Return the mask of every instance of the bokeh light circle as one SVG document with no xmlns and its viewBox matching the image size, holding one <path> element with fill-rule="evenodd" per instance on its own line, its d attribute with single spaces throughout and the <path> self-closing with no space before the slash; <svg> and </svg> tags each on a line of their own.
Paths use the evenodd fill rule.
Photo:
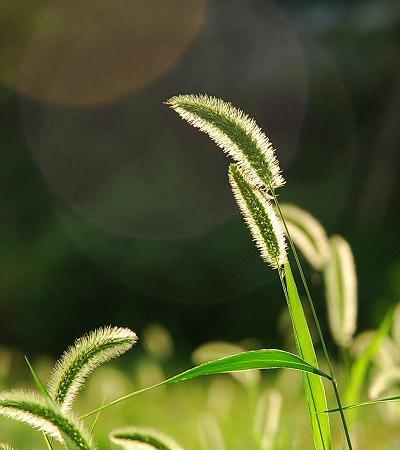
<svg viewBox="0 0 400 450">
<path fill-rule="evenodd" d="M 70 1 L 34 0 L 5 0 L 2 4 L 0 14 L 0 79 L 24 94 L 39 100 L 72 105 L 90 105 L 114 101 L 122 95 L 147 85 L 157 79 L 173 66 L 188 48 L 201 29 L 204 21 L 206 0 L 90 0 Z"/>
</svg>

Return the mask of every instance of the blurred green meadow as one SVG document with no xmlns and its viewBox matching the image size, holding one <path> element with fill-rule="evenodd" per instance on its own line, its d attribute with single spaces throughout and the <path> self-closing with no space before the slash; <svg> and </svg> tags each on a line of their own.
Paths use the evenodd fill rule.
<svg viewBox="0 0 400 450">
<path fill-rule="evenodd" d="M 263 450 L 276 450 L 292 448 L 312 448 L 312 443 L 308 415 L 300 373 L 281 370 L 263 372 L 258 370 L 218 375 L 185 382 L 181 384 L 161 387 L 129 400 L 101 413 L 97 421 L 93 434 L 99 449 L 116 448 L 109 442 L 108 435 L 111 430 L 127 425 L 146 426 L 162 431 L 171 436 L 186 449 L 203 450 L 221 450 L 249 448 Z M 87 382 L 76 403 L 75 411 L 80 415 L 127 393 L 158 383 L 167 377 L 194 364 L 237 351 L 259 348 L 259 343 L 253 339 L 245 339 L 242 343 L 212 342 L 201 346 L 193 352 L 191 360 L 187 361 L 176 355 L 173 338 L 163 325 L 151 324 L 144 332 L 141 342 L 117 362 L 110 363 L 97 369 Z M 397 449 L 399 444 L 398 423 L 400 415 L 400 401 L 379 405 L 374 405 L 358 409 L 357 425 L 352 430 L 353 439 L 357 449 Z M 22 354 L 16 351 L 1 348 L 1 388 L 35 388 Z M 40 434 L 23 424 L 2 418 L 1 429 L 2 440 L 13 442 L 14 448 L 44 449 L 45 445 Z M 363 380 L 362 396 L 368 399 L 368 392 L 374 384 L 380 395 L 393 389 L 393 384 L 383 384 L 375 379 L 380 374 L 396 367 L 385 354 L 386 347 L 394 343 L 388 335 L 381 351 L 375 355 L 367 375 Z M 346 386 L 350 361 L 359 354 L 371 335 L 363 334 L 355 340 L 346 364 L 334 364 L 341 388 Z M 54 360 L 44 355 L 31 361 L 43 381 L 49 376 Z M 333 446 L 340 448 L 342 440 L 339 418 L 332 415 Z M 93 422 L 94 417 L 84 419 L 89 428 Z M 54 448 L 60 448 L 57 443 L 53 443 Z M 400 314 L 396 325 L 400 326 Z M 334 404 L 330 394 L 329 403 Z"/>
</svg>

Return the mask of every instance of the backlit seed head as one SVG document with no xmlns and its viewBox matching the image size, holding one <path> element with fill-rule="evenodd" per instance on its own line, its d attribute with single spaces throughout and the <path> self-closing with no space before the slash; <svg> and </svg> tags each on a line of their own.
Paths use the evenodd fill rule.
<svg viewBox="0 0 400 450">
<path fill-rule="evenodd" d="M 238 164 L 251 183 L 261 188 L 272 190 L 282 186 L 285 182 L 275 155 L 275 151 L 269 139 L 252 118 L 230 103 L 217 98 L 204 95 L 179 95 L 168 100 L 167 104 L 191 125 L 208 134 L 216 144 Z"/>
<path fill-rule="evenodd" d="M 0 450 L 13 450 L 13 448 L 9 445 L 4 443 L 0 443 Z"/>
<path fill-rule="evenodd" d="M 229 179 L 235 199 L 246 222 L 263 259 L 267 263 L 273 268 L 280 268 L 287 260 L 286 245 L 282 225 L 271 203 L 251 182 L 237 165 L 231 164 L 229 170 Z"/>
<path fill-rule="evenodd" d="M 67 350 L 56 364 L 48 383 L 48 390 L 50 395 L 56 402 L 60 404 L 63 410 L 70 409 L 75 398 L 87 378 L 99 365 L 108 361 L 122 354 L 131 348 L 137 341 L 137 337 L 135 333 L 127 328 L 111 327 L 105 327 L 96 330 L 76 340 L 75 344 Z"/>
<path fill-rule="evenodd" d="M 328 238 L 324 229 L 320 223 L 308 212 L 292 204 L 281 204 L 280 207 L 291 237 L 294 243 L 300 250 L 304 257 L 306 258 L 313 268 L 319 271 L 325 267 L 330 257 L 330 247 Z"/>
<path fill-rule="evenodd" d="M 116 444 L 127 450 L 183 450 L 183 448 L 171 438 L 165 434 L 151 428 L 139 427 L 125 427 L 111 432 L 109 436 L 111 441 Z"/>
<path fill-rule="evenodd" d="M 72 414 L 62 412 L 58 405 L 52 404 L 34 392 L 26 391 L 8 391 L 0 394 L 0 415 L 4 416 L 29 425 L 33 428 L 42 431 L 60 443 L 65 444 L 64 437 L 69 439 L 75 450 L 95 450 L 95 446 L 90 435 L 77 419 Z"/>
<path fill-rule="evenodd" d="M 356 328 L 358 304 L 357 293 L 357 277 L 353 254 L 350 246 L 346 240 L 340 236 L 336 235 L 330 238 L 331 255 L 330 259 L 324 271 L 324 277 L 326 292 L 326 296 L 328 307 L 328 315 L 329 323 L 333 337 L 338 344 L 342 346 L 348 346 L 351 342 Z"/>
</svg>

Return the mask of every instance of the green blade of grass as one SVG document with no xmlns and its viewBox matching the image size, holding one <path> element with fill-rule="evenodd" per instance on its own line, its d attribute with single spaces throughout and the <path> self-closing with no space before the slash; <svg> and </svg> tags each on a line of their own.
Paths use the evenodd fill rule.
<svg viewBox="0 0 400 450">
<path fill-rule="evenodd" d="M 101 411 L 99 411 L 96 415 L 92 425 L 90 429 L 90 434 L 92 435 L 96 426 L 98 421 L 101 414 Z M 105 398 L 104 397 L 101 406 L 103 406 L 105 402 Z"/>
<path fill-rule="evenodd" d="M 348 404 L 354 404 L 358 402 L 360 398 L 362 389 L 364 385 L 368 370 L 372 359 L 376 354 L 382 342 L 389 332 L 391 327 L 393 316 L 393 311 L 390 311 L 385 317 L 371 342 L 356 360 L 351 369 L 349 384 L 345 394 L 345 402 Z M 351 421 L 355 421 L 355 416 L 350 416 Z"/>
<path fill-rule="evenodd" d="M 314 443 L 317 450 L 331 450 L 331 444 L 330 422 L 328 414 L 321 414 L 321 411 L 327 410 L 327 403 L 325 391 L 321 378 L 315 377 L 310 377 L 307 373 L 303 373 L 303 378 L 307 402 L 310 412 Z M 292 321 L 298 350 L 301 357 L 303 359 L 314 367 L 318 367 L 315 351 L 303 309 L 289 263 L 287 262 L 284 267 L 285 277 L 286 283 L 285 292 L 287 296 L 288 305 Z"/>
<path fill-rule="evenodd" d="M 298 370 L 309 374 L 316 375 L 330 379 L 330 376 L 325 373 L 318 368 L 307 362 L 298 356 L 285 351 L 273 349 L 263 349 L 239 353 L 205 363 L 183 372 L 159 383 L 137 391 L 130 393 L 81 416 L 81 419 L 86 418 L 116 404 L 162 385 L 175 383 L 188 380 L 202 376 L 254 369 L 271 369 L 284 368 Z M 326 405 L 325 408 L 319 410 L 323 411 L 327 409 Z M 317 378 L 310 375 L 310 379 Z"/>
<path fill-rule="evenodd" d="M 343 410 L 348 410 L 358 408 L 360 407 L 373 405 L 382 403 L 400 401 L 400 395 L 394 395 L 396 396 L 391 396 L 362 402 L 348 405 L 342 407 Z M 337 408 L 333 409 L 331 409 L 324 412 L 326 413 L 330 413 L 337 412 L 340 410 Z"/>
<path fill-rule="evenodd" d="M 50 399 L 50 397 L 46 388 L 44 384 L 41 380 L 41 379 L 31 364 L 27 356 L 24 356 L 26 362 L 33 378 L 36 384 L 38 389 L 42 395 L 46 398 Z"/>
<path fill-rule="evenodd" d="M 187 380 L 206 375 L 225 373 L 253 369 L 267 369 L 284 368 L 293 369 L 329 378 L 329 376 L 317 368 L 302 359 L 296 355 L 285 351 L 272 349 L 266 350 L 258 350 L 245 352 L 215 360 L 202 364 L 175 376 L 167 380 L 166 384 L 169 384 Z"/>
<path fill-rule="evenodd" d="M 27 356 L 24 356 L 26 362 L 33 378 L 40 392 L 46 399 L 51 400 L 51 399 L 45 386 L 41 379 L 31 364 Z M 42 435 L 48 450 L 54 450 L 51 442 L 49 438 L 46 433 L 42 430 Z"/>
</svg>

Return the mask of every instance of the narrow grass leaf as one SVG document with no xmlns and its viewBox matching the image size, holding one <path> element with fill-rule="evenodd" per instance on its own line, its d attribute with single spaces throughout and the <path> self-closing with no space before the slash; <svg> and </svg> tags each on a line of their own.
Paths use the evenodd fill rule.
<svg viewBox="0 0 400 450">
<path fill-rule="evenodd" d="M 370 366 L 372 360 L 378 351 L 383 341 L 390 331 L 393 315 L 392 311 L 386 315 L 374 337 L 370 343 L 358 357 L 351 368 L 349 384 L 344 396 L 346 404 L 353 404 L 359 402 L 363 386 L 365 385 L 369 366 Z M 355 420 L 355 416 L 350 416 L 353 422 Z"/>
<path fill-rule="evenodd" d="M 370 400 L 358 403 L 350 404 L 342 407 L 343 410 L 349 410 L 365 406 L 369 406 L 384 403 L 396 402 L 400 401 L 400 395 L 393 395 L 395 396 L 390 396 L 377 399 Z M 339 410 L 338 408 L 334 408 L 326 411 L 328 413 L 338 412 Z"/>
<path fill-rule="evenodd" d="M 297 370 L 324 377 L 329 378 L 329 376 L 313 365 L 308 363 L 296 355 L 282 350 L 270 349 L 257 350 L 245 352 L 211 361 L 192 368 L 169 379 L 164 383 L 169 384 L 189 380 L 200 376 L 233 372 L 254 369 L 270 369 L 285 368 Z"/>
<path fill-rule="evenodd" d="M 45 398 L 50 398 L 46 387 L 39 376 L 34 369 L 26 355 L 25 357 L 24 357 L 32 376 L 39 391 Z"/>
<path fill-rule="evenodd" d="M 193 379 L 201 376 L 256 369 L 273 369 L 284 368 L 302 371 L 314 375 L 330 379 L 330 376 L 311 364 L 308 363 L 298 356 L 282 350 L 270 349 L 263 349 L 240 353 L 205 363 L 183 372 L 159 383 L 128 394 L 83 415 L 80 419 L 84 419 L 90 416 L 130 398 L 137 396 L 162 385 L 170 384 Z M 322 411 L 327 410 L 326 406 Z"/>
<path fill-rule="evenodd" d="M 308 212 L 292 204 L 280 204 L 281 211 L 286 222 L 292 240 L 306 259 L 315 270 L 321 271 L 326 265 L 330 256 L 330 250 L 329 241 L 325 230 L 317 219 Z"/>
<path fill-rule="evenodd" d="M 95 450 L 95 446 L 89 434 L 74 416 L 62 412 L 58 407 L 47 402 L 40 396 L 34 392 L 24 391 L 10 391 L 0 394 L 0 415 L 25 423 L 36 429 L 45 433 L 66 446 L 71 450 Z M 65 440 L 68 440 L 69 444 L 67 446 Z"/>
<path fill-rule="evenodd" d="M 87 378 L 99 365 L 108 361 L 122 354 L 131 348 L 136 343 L 137 339 L 136 334 L 127 328 L 111 327 L 105 327 L 96 330 L 77 340 L 74 345 L 67 350 L 56 364 L 48 383 L 48 391 L 51 397 L 66 411 L 70 409 L 75 398 Z"/>
<path fill-rule="evenodd" d="M 333 336 L 338 345 L 346 347 L 350 344 L 356 329 L 357 313 L 357 278 L 353 254 L 350 246 L 346 240 L 340 236 L 336 235 L 330 239 L 331 257 L 324 271 L 324 277 L 328 310 L 328 316 L 330 328 Z"/>
<path fill-rule="evenodd" d="M 281 173 L 278 162 L 275 156 L 275 151 L 270 141 L 254 120 L 228 102 L 205 95 L 180 95 L 171 98 L 167 102 L 182 118 L 201 131 L 207 133 L 216 144 L 226 153 L 234 159 L 254 184 L 260 187 L 276 189 L 285 183 Z"/>
<path fill-rule="evenodd" d="M 254 241 L 260 252 L 261 256 L 265 262 L 275 269 L 281 267 L 287 259 L 286 246 L 283 229 L 272 205 L 260 191 L 254 187 L 248 178 L 237 165 L 231 164 L 229 168 L 229 179 L 235 199 L 252 235 Z"/>
<path fill-rule="evenodd" d="M 25 357 L 24 357 L 29 369 L 34 380 L 40 393 L 42 394 L 44 398 L 49 399 L 47 400 L 52 401 L 51 397 L 49 395 L 46 387 L 37 373 L 34 369 L 26 355 Z M 45 442 L 46 446 L 48 450 L 53 450 L 53 448 L 52 444 L 50 440 L 44 431 L 42 431 L 43 438 Z"/>
<path fill-rule="evenodd" d="M 205 363 L 210 361 L 239 353 L 245 351 L 243 348 L 236 344 L 222 341 L 213 341 L 204 344 L 199 347 L 193 352 L 192 357 L 193 362 L 197 365 Z M 231 372 L 232 377 L 236 379 L 245 386 L 249 387 L 257 385 L 261 379 L 261 374 L 259 370 L 250 370 L 242 372 Z"/>
<path fill-rule="evenodd" d="M 127 450 L 183 450 L 183 448 L 170 437 L 156 430 L 149 428 L 128 427 L 112 431 L 109 436 L 111 441 L 116 444 Z"/>
<path fill-rule="evenodd" d="M 325 391 L 321 378 L 309 376 L 306 372 L 303 376 L 306 397 L 310 413 L 313 433 L 314 444 L 317 450 L 331 450 L 331 442 L 330 423 L 328 415 L 320 412 L 327 410 L 327 403 Z M 288 298 L 288 305 L 292 320 L 297 347 L 301 358 L 314 367 L 318 369 L 318 364 L 313 344 L 307 322 L 292 273 L 289 262 L 285 263 L 285 276 Z"/>
</svg>

